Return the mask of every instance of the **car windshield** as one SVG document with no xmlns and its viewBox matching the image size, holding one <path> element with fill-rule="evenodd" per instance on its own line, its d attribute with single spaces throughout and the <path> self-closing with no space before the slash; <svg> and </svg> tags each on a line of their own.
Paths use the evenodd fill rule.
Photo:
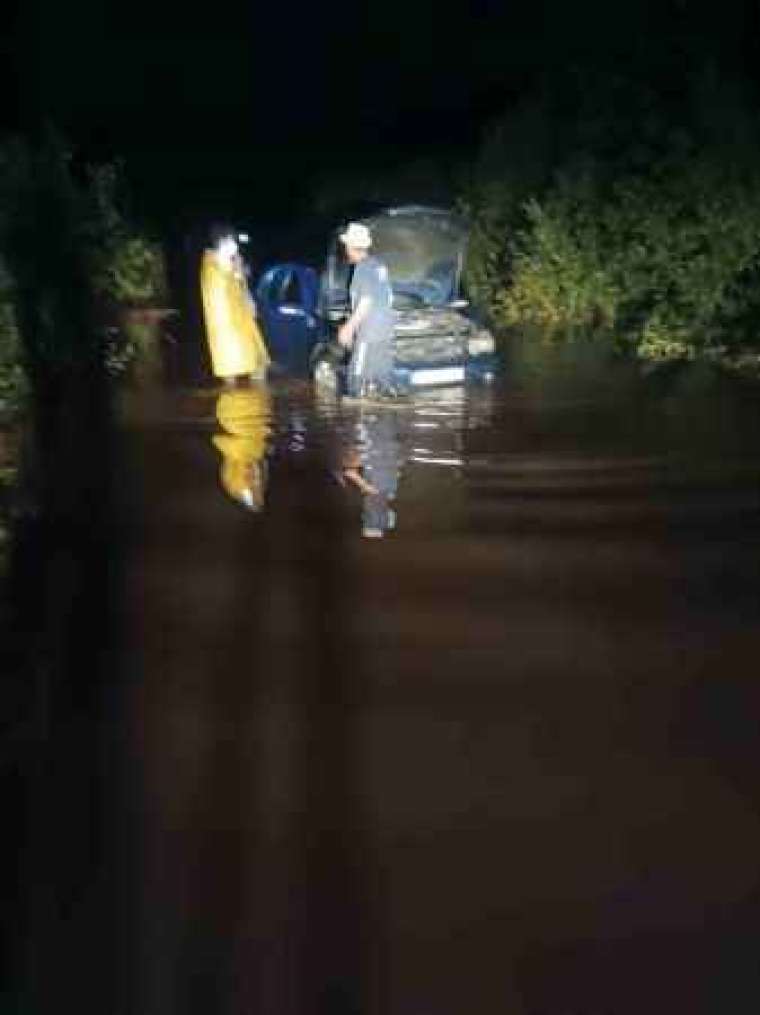
<svg viewBox="0 0 760 1015">
<path fill-rule="evenodd" d="M 422 208 L 391 209 L 366 220 L 373 236 L 372 252 L 388 266 L 397 308 L 408 309 L 445 305 L 457 297 L 460 273 L 468 234 L 463 223 L 452 214 L 442 210 Z M 332 251 L 325 288 L 329 291 L 331 301 L 336 301 L 340 293 L 346 294 L 350 279 L 350 268 L 342 254 L 340 242 L 336 237 Z"/>
</svg>

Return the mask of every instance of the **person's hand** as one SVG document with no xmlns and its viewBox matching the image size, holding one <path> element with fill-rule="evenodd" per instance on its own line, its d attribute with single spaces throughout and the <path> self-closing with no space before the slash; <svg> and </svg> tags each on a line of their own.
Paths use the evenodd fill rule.
<svg viewBox="0 0 760 1015">
<path fill-rule="evenodd" d="M 346 348 L 350 347 L 353 341 L 353 333 L 350 325 L 347 321 L 339 328 L 337 336 L 339 344 Z"/>
<path fill-rule="evenodd" d="M 344 470 L 344 477 L 356 486 L 364 495 L 371 496 L 379 496 L 379 491 L 362 476 L 358 469 L 349 468 Z"/>
</svg>

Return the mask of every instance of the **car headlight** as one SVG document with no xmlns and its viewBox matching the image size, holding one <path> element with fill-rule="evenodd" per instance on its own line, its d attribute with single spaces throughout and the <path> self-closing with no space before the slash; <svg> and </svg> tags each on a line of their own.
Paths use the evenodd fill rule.
<svg viewBox="0 0 760 1015">
<path fill-rule="evenodd" d="M 482 330 L 475 333 L 468 341 L 468 353 L 471 357 L 493 353 L 495 348 L 494 339 L 490 331 Z"/>
</svg>

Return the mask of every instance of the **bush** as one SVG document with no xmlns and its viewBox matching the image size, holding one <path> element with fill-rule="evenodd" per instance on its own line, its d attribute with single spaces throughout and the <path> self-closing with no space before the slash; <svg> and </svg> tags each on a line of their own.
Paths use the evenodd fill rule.
<svg viewBox="0 0 760 1015">
<path fill-rule="evenodd" d="M 97 363 L 112 373 L 122 373 L 139 352 L 132 341 L 118 329 L 121 309 L 155 305 L 166 296 L 165 259 L 159 245 L 136 229 L 127 217 L 122 169 L 117 163 L 77 172 L 71 154 L 58 136 L 51 132 L 36 146 L 13 140 L 0 147 L 0 255 L 5 260 L 0 268 L 0 406 L 18 403 L 24 391 L 24 368 L 36 375 Z"/>
<path fill-rule="evenodd" d="M 15 413 L 21 405 L 26 391 L 26 375 L 22 365 L 22 349 L 15 308 L 12 281 L 5 265 L 0 260 L 0 420 Z"/>
<path fill-rule="evenodd" d="M 128 224 L 123 209 L 124 199 L 119 195 L 124 188 L 119 166 L 108 165 L 91 170 L 89 180 L 90 206 L 88 210 L 87 236 L 88 256 L 94 291 L 100 297 L 122 306 L 142 306 L 154 304 L 166 296 L 166 272 L 163 252 L 157 243 L 138 233 Z"/>
<path fill-rule="evenodd" d="M 165 268 L 162 252 L 158 246 L 143 237 L 132 236 L 125 238 L 115 246 L 110 270 L 112 282 L 111 292 L 118 301 L 130 305 L 140 305 L 154 302 L 165 293 Z"/>
<path fill-rule="evenodd" d="M 474 295 L 487 303 L 496 322 L 508 325 L 531 323 L 554 329 L 594 328 L 648 358 L 690 358 L 753 346 L 760 342 L 760 187 L 754 167 L 760 155 L 760 140 L 750 114 L 737 96 L 727 103 L 733 115 L 710 116 L 710 102 L 717 102 L 714 88 L 708 102 L 697 80 L 687 116 L 682 109 L 675 127 L 654 99 L 632 81 L 605 90 L 615 99 L 611 106 L 577 99 L 572 114 L 543 100 L 506 117 L 487 138 L 462 205 L 474 225 L 465 279 Z M 619 133 L 626 102 L 634 120 L 627 138 Z M 553 146 L 545 141 L 551 134 L 560 139 Z"/>
</svg>

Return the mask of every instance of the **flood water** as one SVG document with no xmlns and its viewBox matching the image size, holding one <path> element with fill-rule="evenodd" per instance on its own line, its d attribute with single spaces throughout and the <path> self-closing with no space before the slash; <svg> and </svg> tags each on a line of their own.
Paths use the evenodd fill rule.
<svg viewBox="0 0 760 1015">
<path fill-rule="evenodd" d="M 696 367 L 646 378 L 635 368 L 569 353 L 510 362 L 494 387 L 419 396 L 403 410 L 336 406 L 295 381 L 226 392 L 187 386 L 125 396 L 110 473 L 115 505 L 107 539 L 88 550 L 103 567 L 78 567 L 76 538 L 61 547 L 53 600 L 41 605 L 48 640 L 75 618 L 90 645 L 57 669 L 57 690 L 42 683 L 24 753 L 19 747 L 12 840 L 20 845 L 12 965 L 23 1012 L 90 1011 L 111 1015 L 289 1015 L 363 1013 L 390 1015 L 619 1015 L 756 1012 L 760 1003 L 760 797 L 758 592 L 760 588 L 760 400 L 756 392 Z"/>
</svg>

